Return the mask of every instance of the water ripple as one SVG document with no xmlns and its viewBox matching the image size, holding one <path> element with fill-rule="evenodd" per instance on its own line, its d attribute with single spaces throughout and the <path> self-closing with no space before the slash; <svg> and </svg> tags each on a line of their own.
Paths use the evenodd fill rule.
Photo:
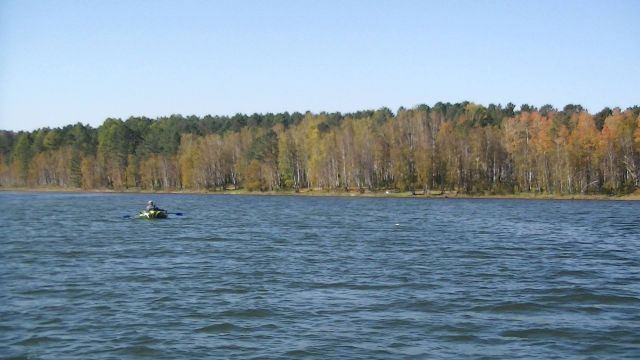
<svg viewBox="0 0 640 360">
<path fill-rule="evenodd" d="M 170 359 L 246 358 L 375 359 L 470 358 L 505 359 L 534 358 L 640 358 L 640 248 L 639 229 L 640 207 L 631 202 L 372 199 L 155 195 L 157 203 L 187 215 L 162 221 L 140 221 L 122 218 L 123 213 L 134 213 L 150 195 L 124 194 L 0 194 L 0 355 L 12 359 L 43 358 L 88 359 L 139 358 Z"/>
</svg>

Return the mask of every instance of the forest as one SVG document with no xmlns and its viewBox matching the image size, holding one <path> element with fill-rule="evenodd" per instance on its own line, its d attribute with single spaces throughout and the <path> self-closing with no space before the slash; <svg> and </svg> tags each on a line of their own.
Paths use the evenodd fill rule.
<svg viewBox="0 0 640 360">
<path fill-rule="evenodd" d="M 417 193 L 448 191 L 469 194 L 543 193 L 548 194 L 623 194 L 633 192 L 640 184 L 640 107 L 604 109 L 592 114 L 579 105 L 568 104 L 561 111 L 548 104 L 539 108 L 524 104 L 518 110 L 514 104 L 484 106 L 469 102 L 420 105 L 410 109 L 400 108 L 395 114 L 386 108 L 348 113 L 285 113 L 203 117 L 175 115 L 160 118 L 132 117 L 125 120 L 108 118 L 97 128 L 78 123 L 60 128 L 43 128 L 29 132 L 0 131 L 0 188 L 50 188 L 94 190 L 191 191 L 209 192 L 242 189 L 249 191 L 299 191 L 303 190 L 348 191 L 410 191 Z"/>
</svg>

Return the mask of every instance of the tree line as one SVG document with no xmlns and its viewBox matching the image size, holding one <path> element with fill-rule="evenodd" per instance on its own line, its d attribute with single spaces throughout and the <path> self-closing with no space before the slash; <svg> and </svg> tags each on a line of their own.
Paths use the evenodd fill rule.
<svg viewBox="0 0 640 360">
<path fill-rule="evenodd" d="M 547 104 L 539 108 L 524 104 L 517 110 L 514 104 L 485 106 L 467 102 L 416 106 L 410 109 L 400 108 L 395 114 L 387 108 L 349 113 L 290 113 L 200 117 L 175 115 L 160 118 L 132 117 L 125 120 L 108 118 L 97 128 L 79 123 L 59 128 L 43 128 L 30 132 L 0 131 L 0 187 L 51 187 L 93 189 L 116 189 L 222 191 L 230 189 L 261 191 L 320 189 L 335 191 L 372 191 L 394 189 L 413 192 L 452 191 L 467 193 L 542 193 L 561 194 L 594 193 L 618 194 L 633 192 L 640 184 L 640 107 L 605 109 L 592 115 L 581 106 L 570 104 L 559 110 Z"/>
</svg>

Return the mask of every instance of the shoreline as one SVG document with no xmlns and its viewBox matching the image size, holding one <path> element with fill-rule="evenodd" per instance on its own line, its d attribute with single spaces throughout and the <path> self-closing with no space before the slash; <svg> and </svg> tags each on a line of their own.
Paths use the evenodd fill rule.
<svg viewBox="0 0 640 360">
<path fill-rule="evenodd" d="M 42 187 L 0 187 L 0 192 L 16 192 L 21 193 L 35 192 L 68 193 L 103 193 L 126 194 L 171 194 L 194 195 L 214 195 L 259 196 L 288 196 L 311 197 L 342 197 L 375 198 L 434 199 L 499 199 L 522 200 L 586 200 L 609 201 L 640 201 L 640 190 L 630 194 L 620 195 L 590 194 L 563 194 L 559 195 L 553 194 L 528 193 L 508 194 L 459 194 L 454 191 L 447 192 L 435 191 L 427 194 L 419 193 L 415 195 L 411 192 L 387 191 L 383 190 L 374 192 L 368 191 L 361 193 L 357 191 L 329 191 L 317 189 L 313 190 L 307 189 L 298 192 L 292 191 L 256 191 L 238 190 L 212 191 L 179 190 L 171 191 L 159 191 L 136 189 L 113 190 L 109 189 L 92 189 L 88 190 L 76 188 Z"/>
</svg>

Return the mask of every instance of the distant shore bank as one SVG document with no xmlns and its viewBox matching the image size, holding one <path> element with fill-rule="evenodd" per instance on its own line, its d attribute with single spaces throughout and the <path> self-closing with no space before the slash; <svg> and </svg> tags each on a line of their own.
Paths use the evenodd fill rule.
<svg viewBox="0 0 640 360">
<path fill-rule="evenodd" d="M 332 191 L 317 189 L 306 189 L 298 191 L 259 191 L 237 190 L 211 191 L 180 190 L 166 191 L 157 191 L 133 188 L 117 190 L 107 189 L 91 189 L 48 187 L 0 187 L 1 192 L 49 192 L 72 193 L 119 193 L 142 194 L 183 194 L 206 195 L 238 195 L 271 196 L 349 197 L 392 198 L 442 199 L 507 199 L 530 200 L 614 200 L 633 201 L 640 200 L 640 190 L 630 194 L 620 195 L 590 194 L 556 194 L 534 193 L 498 194 L 472 194 L 458 193 L 454 191 L 432 191 L 425 194 L 421 191 L 414 193 L 407 191 L 403 192 L 390 190 L 370 191 Z"/>
</svg>

